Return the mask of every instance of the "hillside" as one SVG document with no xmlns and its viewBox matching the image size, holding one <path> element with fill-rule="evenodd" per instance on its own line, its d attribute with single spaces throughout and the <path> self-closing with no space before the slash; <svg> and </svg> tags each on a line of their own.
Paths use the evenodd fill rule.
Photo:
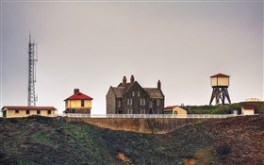
<svg viewBox="0 0 264 165">
<path fill-rule="evenodd" d="M 242 104 L 245 104 L 242 102 L 238 103 L 236 103 L 221 105 L 223 104 L 215 105 L 199 105 L 201 106 L 194 105 L 190 105 L 185 108 L 190 109 L 189 113 L 192 114 L 231 114 L 232 112 L 232 110 L 237 110 L 238 114 L 242 113 L 241 112 L 241 108 Z M 264 113 L 263 111 L 264 109 L 264 103 L 262 102 L 249 102 L 246 104 L 251 105 L 253 105 L 256 109 L 255 108 L 255 113 Z"/>
<path fill-rule="evenodd" d="M 80 122 L 67 123 L 64 118 L 52 118 L 35 117 L 19 119 L 4 119 L 0 118 L 0 164 L 84 164 L 156 164 L 160 165 L 165 164 L 191 164 L 195 162 L 198 164 L 234 164 L 238 165 L 253 164 L 264 164 L 264 145 L 263 141 L 264 137 L 264 121 L 263 117 L 257 116 L 240 117 L 209 121 L 193 126 L 178 129 L 177 131 L 167 134 L 159 135 L 135 133 L 123 131 L 115 131 L 108 129 L 104 129 Z"/>
</svg>

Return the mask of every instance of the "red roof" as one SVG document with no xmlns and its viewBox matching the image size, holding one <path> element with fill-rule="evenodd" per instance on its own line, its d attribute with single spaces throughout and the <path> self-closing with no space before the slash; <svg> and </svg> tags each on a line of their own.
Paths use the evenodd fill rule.
<svg viewBox="0 0 264 165">
<path fill-rule="evenodd" d="M 69 100 L 93 100 L 93 98 L 84 94 L 80 92 L 78 92 L 76 93 L 64 100 L 64 101 Z"/>
<path fill-rule="evenodd" d="M 216 77 L 229 77 L 231 76 L 221 73 L 217 73 L 219 74 L 212 75 L 211 78 Z"/>
<path fill-rule="evenodd" d="M 17 110 L 15 109 L 20 110 L 56 110 L 56 108 L 52 106 L 3 106 L 2 110 L 5 109 L 12 109 L 12 110 L 14 109 Z"/>
<path fill-rule="evenodd" d="M 172 109 L 176 107 L 177 107 L 177 105 L 173 105 L 171 106 L 167 106 L 163 109 L 168 109 L 166 110 L 171 109 Z"/>
<path fill-rule="evenodd" d="M 254 110 L 256 108 L 252 105 L 244 105 L 241 107 L 245 110 Z"/>
</svg>

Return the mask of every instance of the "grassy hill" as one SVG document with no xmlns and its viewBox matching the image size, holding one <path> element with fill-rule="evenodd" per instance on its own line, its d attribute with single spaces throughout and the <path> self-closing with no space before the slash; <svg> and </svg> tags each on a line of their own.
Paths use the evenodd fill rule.
<svg viewBox="0 0 264 165">
<path fill-rule="evenodd" d="M 213 106 L 215 105 L 209 106 L 210 105 L 194 106 L 188 106 L 193 114 L 231 114 L 233 109 L 238 111 L 238 113 L 241 113 L 241 107 L 243 103 L 242 102 L 240 103 L 236 103 L 223 105 L 219 105 Z M 264 103 L 260 102 L 253 102 L 249 103 L 246 103 L 252 105 L 256 107 L 256 113 L 263 113 L 264 111 Z"/>
<path fill-rule="evenodd" d="M 104 164 L 155 164 L 160 165 L 164 164 L 169 165 L 194 163 L 201 164 L 264 164 L 264 145 L 263 141 L 264 133 L 264 120 L 262 116 L 253 116 L 249 117 L 240 117 L 214 120 L 192 126 L 179 129 L 172 133 L 160 135 L 135 133 L 123 131 L 115 131 L 108 129 L 99 128 L 92 125 L 79 122 L 68 123 L 62 118 L 53 118 L 35 117 L 19 119 L 4 119 L 0 118 L 0 164 L 20 164 L 18 165 L 35 164 L 93 164 L 97 165 Z"/>
</svg>

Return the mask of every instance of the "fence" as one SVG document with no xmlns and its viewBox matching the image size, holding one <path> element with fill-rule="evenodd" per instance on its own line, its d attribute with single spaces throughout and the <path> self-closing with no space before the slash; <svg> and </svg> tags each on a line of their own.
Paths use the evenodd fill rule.
<svg viewBox="0 0 264 165">
<path fill-rule="evenodd" d="M 105 114 L 107 115 L 101 114 L 80 114 L 72 113 L 62 114 L 63 117 L 76 118 L 214 118 L 225 118 L 237 116 L 238 115 L 230 114 L 191 114 L 185 115 L 167 114 Z"/>
</svg>

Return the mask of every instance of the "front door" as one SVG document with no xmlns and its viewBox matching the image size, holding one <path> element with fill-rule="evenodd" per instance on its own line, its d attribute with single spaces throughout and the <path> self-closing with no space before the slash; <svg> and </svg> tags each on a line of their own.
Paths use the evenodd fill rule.
<svg viewBox="0 0 264 165">
<path fill-rule="evenodd" d="M 150 109 L 149 112 L 149 114 L 152 114 L 152 109 Z"/>
</svg>

